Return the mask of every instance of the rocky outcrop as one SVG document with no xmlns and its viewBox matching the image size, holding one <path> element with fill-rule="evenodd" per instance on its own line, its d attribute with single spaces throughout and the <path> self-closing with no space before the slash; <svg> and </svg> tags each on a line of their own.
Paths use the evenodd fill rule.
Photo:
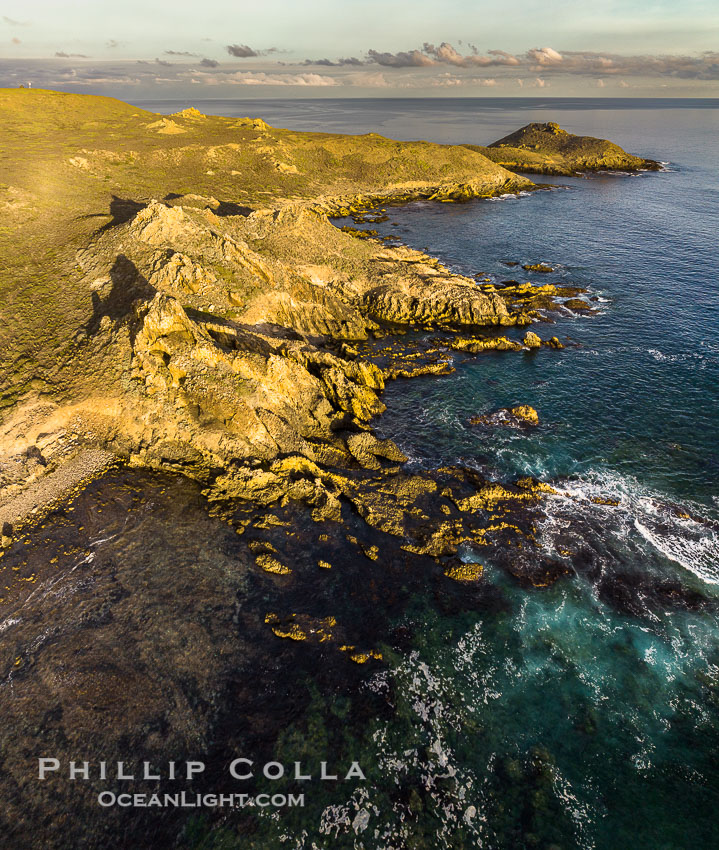
<svg viewBox="0 0 719 850">
<path fill-rule="evenodd" d="M 537 411 L 531 406 L 525 404 L 516 406 L 509 408 L 502 408 L 487 414 L 479 414 L 470 418 L 469 422 L 473 425 L 500 426 L 514 427 L 531 426 L 536 426 L 539 422 Z"/>
<path fill-rule="evenodd" d="M 419 325 L 433 327 L 474 327 L 486 325 L 513 325 L 517 323 L 517 317 L 510 314 L 505 301 L 498 296 L 481 293 L 473 283 L 458 281 L 449 283 L 445 280 L 418 283 L 408 282 L 405 286 L 381 285 L 369 291 L 365 297 L 364 303 L 368 313 L 374 319 L 397 324 Z"/>
<path fill-rule="evenodd" d="M 571 298 L 563 302 L 563 306 L 574 311 L 585 312 L 594 312 L 594 311 L 590 304 L 582 299 Z"/>
<path fill-rule="evenodd" d="M 448 340 L 448 346 L 454 350 L 476 354 L 485 351 L 518 351 L 522 349 L 522 345 L 516 341 L 510 340 L 506 336 L 480 338 L 476 337 L 469 337 L 458 336 Z M 522 324 L 524 321 L 521 321 L 516 324 Z"/>
<path fill-rule="evenodd" d="M 659 163 L 626 153 L 620 146 L 606 140 L 570 134 L 553 122 L 543 123 L 532 123 L 486 147 L 467 146 L 510 170 L 532 173 L 569 175 L 575 172 L 616 170 L 621 171 L 656 170 L 660 168 Z"/>
<path fill-rule="evenodd" d="M 203 482 L 211 499 L 241 498 L 267 504 L 289 496 L 309 504 L 318 516 L 337 516 L 337 482 L 322 470 L 328 467 L 380 470 L 405 458 L 391 443 L 378 441 L 369 430 L 372 419 L 385 409 L 380 397 L 386 377 L 444 373 L 452 369 L 437 348 L 421 362 L 407 357 L 382 369 L 342 339 L 362 341 L 379 331 L 378 321 L 392 326 L 453 327 L 524 324 L 529 320 L 499 292 L 483 292 L 474 281 L 456 275 L 421 252 L 360 242 L 336 229 L 321 212 L 295 207 L 223 219 L 212 208 L 152 201 L 125 224 L 98 236 L 88 250 L 78 255 L 94 299 L 96 319 L 88 328 L 86 346 L 115 346 L 117 362 L 125 363 L 122 414 L 110 438 L 112 448 L 133 463 L 182 472 Z M 523 346 L 504 337 L 453 337 L 449 346 L 472 354 L 488 349 L 517 350 Z M 297 458 L 291 469 L 281 458 Z"/>
</svg>

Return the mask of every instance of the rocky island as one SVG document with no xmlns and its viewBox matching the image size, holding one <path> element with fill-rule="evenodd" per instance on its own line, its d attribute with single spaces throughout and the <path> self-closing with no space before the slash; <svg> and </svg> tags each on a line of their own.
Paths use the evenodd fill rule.
<svg viewBox="0 0 719 850">
<path fill-rule="evenodd" d="M 335 667 L 380 664 L 393 617 L 412 587 L 427 586 L 446 605 L 471 605 L 483 598 L 482 565 L 459 558 L 464 543 L 486 548 L 518 582 L 543 587 L 570 570 L 571 545 L 564 560 L 549 560 L 535 545 L 534 528 L 555 488 L 530 478 L 498 483 L 460 466 L 421 473 L 406 472 L 402 451 L 373 432 L 386 381 L 451 371 L 451 355 L 478 356 L 489 350 L 555 356 L 562 343 L 525 330 L 577 289 L 512 281 L 500 287 L 455 274 L 426 253 L 341 231 L 330 220 L 416 199 L 452 202 L 534 190 L 534 184 L 514 170 L 565 173 L 579 169 L 651 167 L 608 143 L 570 136 L 555 125 L 531 125 L 488 148 L 398 142 L 375 135 L 345 136 L 277 130 L 258 118 L 211 118 L 191 109 L 163 117 L 111 99 L 43 91 L 0 90 L 2 114 L 0 396 L 2 571 L 3 757 L 7 824 L 31 846 L 77 846 L 87 828 L 95 838 L 115 828 L 117 812 L 99 814 L 92 799 L 80 802 L 70 830 L 64 828 L 65 793 L 28 785 L 26 758 L 38 749 L 66 761 L 94 748 L 110 760 L 132 750 L 162 761 L 206 747 L 221 761 L 223 748 L 265 746 L 283 722 L 246 677 L 279 657 L 301 667 L 300 647 L 322 653 L 318 684 L 338 688 Z M 222 556 L 210 561 L 196 543 L 204 534 L 222 541 Z M 172 534 L 188 558 L 163 562 L 163 542 Z M 177 823 L 167 814 L 152 824 L 158 835 L 175 836 Z M 511 414 L 535 426 L 538 414 L 518 401 Z M 98 555 L 102 541 L 118 539 L 114 557 Z M 263 719 L 265 738 L 238 718 Z M 139 815 L 126 835 L 146 828 Z M 409 331 L 432 333 L 417 342 Z"/>
<path fill-rule="evenodd" d="M 628 154 L 619 146 L 609 141 L 586 136 L 573 135 L 564 130 L 555 122 L 530 124 L 485 147 L 467 145 L 469 149 L 479 152 L 493 161 L 512 171 L 545 174 L 568 175 L 584 172 L 609 171 L 633 172 L 643 170 L 659 170 L 660 164 L 655 161 Z"/>
</svg>

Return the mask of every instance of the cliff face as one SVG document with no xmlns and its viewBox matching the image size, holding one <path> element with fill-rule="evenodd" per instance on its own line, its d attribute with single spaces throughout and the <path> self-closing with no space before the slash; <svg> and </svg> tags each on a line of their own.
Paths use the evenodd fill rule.
<svg viewBox="0 0 719 850">
<path fill-rule="evenodd" d="M 579 136 L 568 133 L 553 122 L 530 124 L 486 147 L 468 145 L 471 150 L 481 153 L 507 169 L 531 173 L 560 174 L 568 175 L 583 171 L 618 170 L 624 171 L 655 170 L 660 166 L 656 162 L 626 153 L 621 147 L 609 141 L 587 136 Z"/>
</svg>

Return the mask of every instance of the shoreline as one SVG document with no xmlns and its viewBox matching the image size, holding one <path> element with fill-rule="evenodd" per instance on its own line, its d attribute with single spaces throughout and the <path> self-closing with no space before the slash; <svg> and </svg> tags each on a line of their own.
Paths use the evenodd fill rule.
<svg viewBox="0 0 719 850">
<path fill-rule="evenodd" d="M 2 599 L 6 823 L 32 847 L 75 844 L 122 831 L 127 841 L 182 842 L 193 828 L 196 842 L 256 843 L 372 843 L 371 830 L 397 830 L 395 843 L 426 842 L 441 822 L 447 840 L 476 840 L 500 845 L 529 833 L 553 843 L 576 840 L 572 818 L 580 804 L 588 842 L 617 831 L 620 814 L 601 807 L 619 779 L 635 796 L 704 788 L 701 743 L 693 721 L 708 692 L 707 667 L 715 662 L 717 590 L 649 555 L 635 517 L 664 544 L 695 519 L 688 508 L 604 479 L 531 478 L 517 469 L 542 470 L 547 433 L 582 458 L 586 443 L 572 444 L 586 380 L 566 322 L 539 323 L 557 304 L 593 309 L 604 265 L 581 262 L 562 240 L 516 238 L 540 221 L 553 236 L 552 196 L 465 210 L 437 207 L 423 213 L 408 243 L 433 247 L 439 256 L 344 233 L 302 193 L 302 176 L 284 171 L 285 196 L 229 194 L 224 176 L 256 162 L 272 189 L 276 162 L 307 169 L 292 140 L 265 129 L 245 129 L 241 147 L 206 155 L 187 118 L 187 131 L 169 136 L 177 166 L 166 163 L 162 137 L 143 151 L 141 133 L 121 143 L 135 152 L 145 184 L 108 156 L 109 143 L 77 141 L 62 156 L 84 156 L 89 168 L 61 164 L 75 194 L 87 190 L 87 230 L 70 241 L 58 301 L 79 300 L 72 343 L 61 349 L 50 321 L 46 337 L 75 373 L 53 396 L 78 408 L 28 406 L 13 428 L 2 419 L 0 444 L 34 480 L 32 495 L 66 474 L 73 501 L 45 519 L 36 514 L 0 558 L 6 589 Z M 245 753 L 257 763 L 357 758 L 368 783 L 308 793 L 308 807 L 295 817 L 210 812 L 200 825 L 180 814 L 97 808 L 97 793 L 108 789 L 91 776 L 80 799 L 66 783 L 28 785 L 27 753 L 61 761 L 130 758 L 157 766 L 190 755 L 208 764 L 194 791 L 224 791 L 217 780 L 230 752 Z M 628 758 L 638 734 L 645 751 L 671 733 L 655 722 L 661 710 L 697 772 L 696 784 L 658 784 Z M 82 477 L 83 449 L 62 465 L 62 441 L 85 446 L 97 476 Z M 560 382 L 533 393 L 533 380 L 565 375 L 569 400 L 550 393 Z M 568 229 L 584 230 L 571 212 L 597 223 L 579 198 L 565 209 Z M 389 384 L 456 370 L 457 383 Z M 498 457 L 515 434 L 527 445 L 502 466 Z M 383 198 L 353 215 L 369 229 Z M 677 763 L 659 745 L 650 752 L 658 770 Z M 323 153 L 332 181 L 350 167 Z M 129 188 L 110 201 L 104 173 Z M 357 834 L 359 809 L 369 814 L 370 832 Z M 582 322 L 586 349 L 599 326 Z M 98 445 L 112 447 L 107 468 Z M 693 809 L 679 800 L 678 819 Z M 454 420 L 467 442 L 454 441 Z M 372 144 L 361 156 L 386 153 Z"/>
<path fill-rule="evenodd" d="M 338 232 L 328 217 L 361 216 L 382 205 L 424 200 L 452 203 L 549 188 L 502 168 L 483 154 L 498 149 L 395 142 L 374 134 L 346 137 L 275 130 L 260 119 L 210 118 L 191 108 L 160 119 L 109 99 L 15 91 L 3 93 L 10 101 L 53 109 L 97 107 L 150 146 L 144 160 L 162 164 L 152 179 L 167 179 L 169 167 L 186 179 L 185 159 L 200 184 L 216 184 L 216 161 L 226 166 L 245 157 L 270 168 L 274 180 L 304 181 L 306 151 L 327 154 L 332 144 L 350 160 L 360 156 L 385 168 L 382 179 L 348 194 L 346 184 L 357 186 L 334 153 L 333 172 L 323 175 L 323 192 L 305 190 L 305 196 L 252 190 L 264 204 L 241 205 L 245 187 L 225 202 L 201 190 L 166 193 L 163 201 L 117 199 L 110 204 L 111 219 L 79 244 L 74 269 L 80 289 L 91 296 L 93 315 L 72 341 L 67 369 L 99 370 L 92 384 L 104 381 L 115 393 L 104 416 L 94 414 L 94 393 L 84 390 L 86 413 L 69 444 L 102 446 L 50 473 L 51 500 L 112 455 L 131 464 L 180 473 L 201 483 L 212 500 L 259 499 L 266 505 L 282 498 L 298 498 L 312 505 L 318 516 L 337 515 L 339 496 L 354 489 L 344 471 L 401 470 L 401 452 L 373 434 L 372 420 L 385 408 L 380 396 L 386 380 L 448 372 L 442 357 L 415 364 L 411 350 L 382 370 L 358 353 L 356 342 L 422 328 L 459 334 L 448 347 L 471 354 L 493 349 L 519 350 L 544 344 L 535 334 L 526 346 L 495 334 L 497 328 L 530 325 L 553 307 L 557 286 L 494 287 L 453 273 L 429 254 L 364 238 L 363 231 Z M 532 141 L 532 165 L 542 143 L 587 167 L 586 154 L 604 151 L 632 166 L 646 162 L 605 141 L 571 136 L 552 124 L 526 126 L 510 139 Z M 126 170 L 128 156 L 134 170 L 138 155 L 83 148 L 62 165 L 68 178 L 92 184 L 98 168 Z M 2 517 L 37 509 L 43 485 L 31 482 L 28 491 L 7 498 Z M 197 171 L 198 139 L 215 142 L 203 154 L 209 181 Z M 438 172 L 433 180 L 417 180 L 417 169 Z M 245 170 L 232 168 L 233 182 L 243 183 Z M 181 166 L 168 166 L 168 145 Z M 43 452 L 29 441 L 27 451 Z M 371 171 L 362 164 L 363 182 Z M 244 147 L 233 140 L 244 133 Z M 559 340 L 544 343 L 561 349 Z"/>
</svg>

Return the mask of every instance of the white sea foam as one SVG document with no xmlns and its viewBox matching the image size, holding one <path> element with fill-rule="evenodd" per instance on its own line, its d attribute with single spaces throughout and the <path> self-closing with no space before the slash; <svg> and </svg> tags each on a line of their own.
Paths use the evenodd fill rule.
<svg viewBox="0 0 719 850">
<path fill-rule="evenodd" d="M 707 507 L 690 503 L 675 505 L 660 494 L 642 485 L 632 477 L 609 471 L 591 471 L 585 477 L 561 483 L 562 494 L 554 498 L 558 502 L 569 501 L 568 516 L 577 506 L 604 521 L 606 532 L 637 547 L 640 551 L 658 553 L 708 583 L 719 584 L 719 526 L 713 518 L 706 516 Z M 544 543 L 551 548 L 553 535 L 558 531 L 562 518 L 561 513 L 544 524 Z M 606 505 L 591 500 L 608 499 L 617 501 L 619 505 Z"/>
<path fill-rule="evenodd" d="M 0 625 L 0 634 L 2 633 L 12 626 L 20 623 L 22 618 L 16 617 L 10 617 L 3 621 Z"/>
<path fill-rule="evenodd" d="M 719 540 L 714 532 L 706 536 L 700 537 L 685 537 L 675 531 L 669 534 L 663 534 L 651 530 L 636 517 L 633 524 L 642 536 L 646 540 L 666 557 L 674 561 L 709 583 L 719 584 Z M 678 525 L 683 524 L 679 520 Z"/>
<path fill-rule="evenodd" d="M 490 197 L 482 200 L 489 202 L 493 202 L 505 200 L 517 199 L 527 197 L 531 197 L 533 193 L 522 190 L 518 192 L 514 193 L 505 193 L 501 195 Z"/>
<path fill-rule="evenodd" d="M 701 346 L 707 348 L 712 353 L 708 354 L 698 351 L 690 351 L 670 353 L 666 353 L 652 347 L 646 350 L 653 358 L 659 362 L 679 363 L 688 362 L 692 362 L 696 363 L 699 369 L 705 369 L 708 365 L 717 363 L 719 359 L 715 351 L 710 346 Z"/>
</svg>

